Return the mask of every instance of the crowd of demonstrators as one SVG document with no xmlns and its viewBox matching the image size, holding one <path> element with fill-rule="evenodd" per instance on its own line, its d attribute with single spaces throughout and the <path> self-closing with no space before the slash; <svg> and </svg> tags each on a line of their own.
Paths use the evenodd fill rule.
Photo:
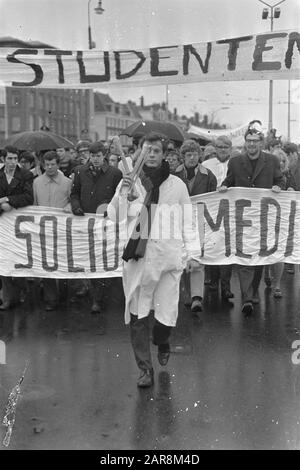
<svg viewBox="0 0 300 470">
<path fill-rule="evenodd" d="M 125 150 L 117 136 L 104 142 L 79 141 L 74 149 L 58 149 L 54 151 L 33 152 L 21 151 L 9 146 L 1 151 L 0 180 L 0 214 L 11 209 L 33 204 L 64 209 L 79 217 L 87 213 L 99 213 L 106 216 L 106 208 L 126 203 L 130 225 L 134 227 L 136 214 L 142 202 L 148 211 L 152 203 L 186 203 L 190 196 L 217 191 L 225 191 L 230 187 L 266 188 L 274 190 L 274 194 L 282 190 L 300 191 L 300 159 L 298 145 L 289 142 L 284 144 L 274 134 L 266 140 L 257 122 L 253 121 L 247 130 L 243 150 L 233 149 L 231 140 L 223 134 L 202 149 L 195 140 L 187 139 L 180 146 L 159 135 L 151 135 Z M 159 363 L 166 364 L 169 356 L 169 339 L 171 328 L 176 325 L 179 282 L 184 267 L 172 264 L 181 252 L 181 248 L 175 253 L 173 245 L 147 243 L 134 246 L 130 241 L 125 251 L 124 289 L 126 297 L 126 317 L 131 325 L 131 339 L 137 362 L 141 371 L 140 386 L 147 386 L 153 383 L 153 371 L 148 338 L 149 332 L 148 311 L 155 308 L 154 341 L 158 346 Z M 232 266 L 209 266 L 204 270 L 203 264 L 190 260 L 183 279 L 192 313 L 203 310 L 205 271 L 209 273 L 209 290 L 216 292 L 220 289 L 221 299 L 227 301 L 234 297 L 231 287 Z M 280 283 L 284 270 L 284 262 L 268 266 L 236 266 L 242 295 L 242 311 L 249 315 L 253 310 L 253 304 L 260 302 L 258 292 L 264 268 L 266 284 L 273 288 L 273 296 L 279 299 L 282 295 Z M 90 292 L 92 301 L 91 313 L 99 313 L 103 307 L 103 298 L 110 284 L 109 280 L 93 279 L 74 279 L 69 282 L 72 302 Z M 25 288 L 24 279 L 2 277 L 2 309 L 10 308 L 20 301 Z M 43 279 L 43 290 L 46 311 L 55 309 L 59 302 L 59 283 L 53 279 Z M 130 174 L 146 148 L 149 154 L 145 162 L 137 188 L 137 193 L 131 192 L 126 200 L 121 193 L 132 183 Z M 189 236 L 182 227 L 183 242 L 190 246 Z M 135 258 L 135 251 L 143 245 L 143 256 Z M 159 251 L 166 266 L 157 263 Z M 288 272 L 294 273 L 294 265 L 288 265 Z M 134 276 L 134 284 L 129 280 Z"/>
</svg>

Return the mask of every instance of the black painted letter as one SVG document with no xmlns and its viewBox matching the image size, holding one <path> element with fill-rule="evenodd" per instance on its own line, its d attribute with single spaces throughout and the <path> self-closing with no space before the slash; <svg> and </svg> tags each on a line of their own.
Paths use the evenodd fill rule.
<svg viewBox="0 0 300 470">
<path fill-rule="evenodd" d="M 23 264 L 19 263 L 15 264 L 15 269 L 20 269 L 29 268 L 29 269 L 33 267 L 32 241 L 32 238 L 31 233 L 22 232 L 20 229 L 20 225 L 24 222 L 29 222 L 34 223 L 34 220 L 35 221 L 33 216 L 25 216 L 19 215 L 21 216 L 17 216 L 15 223 L 15 234 L 16 238 L 21 239 L 25 239 L 26 241 L 26 246 L 28 262 L 27 264 Z"/>
</svg>

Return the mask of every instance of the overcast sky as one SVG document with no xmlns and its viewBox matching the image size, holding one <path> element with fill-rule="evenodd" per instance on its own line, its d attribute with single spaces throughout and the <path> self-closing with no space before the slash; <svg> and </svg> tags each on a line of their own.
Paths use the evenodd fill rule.
<svg viewBox="0 0 300 470">
<path fill-rule="evenodd" d="M 264 5 L 256 0 L 103 0 L 102 5 L 105 11 L 101 16 L 93 12 L 99 0 L 90 0 L 90 4 L 92 35 L 98 49 L 147 48 L 151 46 L 173 45 L 181 43 L 206 41 L 264 32 L 270 30 L 270 20 L 262 20 L 261 15 Z M 88 49 L 88 0 L 0 0 L 0 26 L 1 36 L 12 36 L 26 40 L 39 40 L 63 49 Z M 191 115 L 195 111 L 212 115 L 220 122 L 235 127 L 256 118 L 261 119 L 267 128 L 268 114 L 268 81 L 253 82 L 219 82 L 169 86 L 169 109 L 177 108 L 179 113 Z M 139 97 L 144 95 L 146 105 L 154 101 L 164 102 L 166 94 L 166 87 L 153 87 L 105 90 L 117 101 L 124 102 L 131 99 L 139 103 Z M 279 80 L 274 82 L 274 105 L 273 126 L 283 135 L 287 135 L 287 98 L 288 82 Z M 279 19 L 274 19 L 274 30 L 294 29 L 300 31 L 300 0 L 287 0 L 280 5 L 281 15 Z M 300 141 L 300 81 L 292 81 L 291 128 L 291 136 L 293 140 Z M 274 5 L 278 0 L 267 0 L 267 3 Z"/>
</svg>

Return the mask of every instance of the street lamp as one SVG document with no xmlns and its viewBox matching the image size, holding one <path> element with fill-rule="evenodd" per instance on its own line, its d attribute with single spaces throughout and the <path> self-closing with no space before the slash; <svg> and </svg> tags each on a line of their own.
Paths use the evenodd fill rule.
<svg viewBox="0 0 300 470">
<path fill-rule="evenodd" d="M 273 22 L 274 18 L 279 18 L 281 10 L 277 6 L 285 1 L 286 0 L 282 0 L 273 5 L 271 5 L 262 0 L 257 0 L 267 6 L 269 8 L 264 8 L 262 12 L 262 19 L 268 19 L 270 12 L 271 30 L 272 33 L 273 29 Z M 268 123 L 269 132 L 273 127 L 273 80 L 269 80 L 269 125 Z"/>
<path fill-rule="evenodd" d="M 90 6 L 91 0 L 88 0 L 88 35 L 89 49 L 92 49 L 96 47 L 96 45 L 94 41 L 92 41 L 91 27 L 90 16 Z M 105 11 L 102 7 L 102 0 L 98 0 L 98 4 L 96 8 L 93 10 L 97 13 L 95 14 L 101 14 Z"/>
<path fill-rule="evenodd" d="M 89 89 L 89 107 L 90 111 L 89 126 L 89 131 L 91 135 L 94 130 L 94 93 L 93 88 Z M 95 43 L 92 39 L 91 27 L 90 14 L 90 6 L 91 0 L 88 0 L 88 40 L 89 48 L 90 50 L 96 47 Z M 96 8 L 94 10 L 97 14 L 101 14 L 105 11 L 102 7 L 102 0 L 98 0 L 98 4 Z"/>
</svg>

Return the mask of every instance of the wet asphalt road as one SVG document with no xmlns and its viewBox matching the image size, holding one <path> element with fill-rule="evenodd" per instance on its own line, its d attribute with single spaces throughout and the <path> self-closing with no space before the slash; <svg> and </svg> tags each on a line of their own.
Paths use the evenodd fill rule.
<svg viewBox="0 0 300 470">
<path fill-rule="evenodd" d="M 29 361 L 17 406 L 16 419 L 8 449 L 92 449 L 103 450 L 124 449 L 128 450 L 237 449 L 300 449 L 300 365 L 292 363 L 292 342 L 300 339 L 299 271 L 297 267 L 295 276 L 285 273 L 282 283 L 283 299 L 275 300 L 262 281 L 260 291 L 261 301 L 250 318 L 240 313 L 240 296 L 235 273 L 232 285 L 235 298 L 233 307 L 224 306 L 215 293 L 205 292 L 205 311 L 195 319 L 181 301 L 178 324 L 171 341 L 172 352 L 167 368 L 159 367 L 154 346 L 155 385 L 152 389 L 140 390 L 135 386 L 138 373 L 130 346 L 128 328 L 124 326 L 122 309 L 123 299 L 119 281 L 114 279 L 107 311 L 97 316 L 88 313 L 89 299 L 83 299 L 75 304 L 64 303 L 60 310 L 45 313 L 36 284 L 30 283 L 30 298 L 18 308 L 0 314 L 0 337 L 7 344 L 7 364 L 0 366 L 0 418 L 2 422 L 9 394 L 20 378 L 27 362 Z M 2 444 L 6 428 L 0 425 L 0 450 L 6 449 Z"/>
</svg>

